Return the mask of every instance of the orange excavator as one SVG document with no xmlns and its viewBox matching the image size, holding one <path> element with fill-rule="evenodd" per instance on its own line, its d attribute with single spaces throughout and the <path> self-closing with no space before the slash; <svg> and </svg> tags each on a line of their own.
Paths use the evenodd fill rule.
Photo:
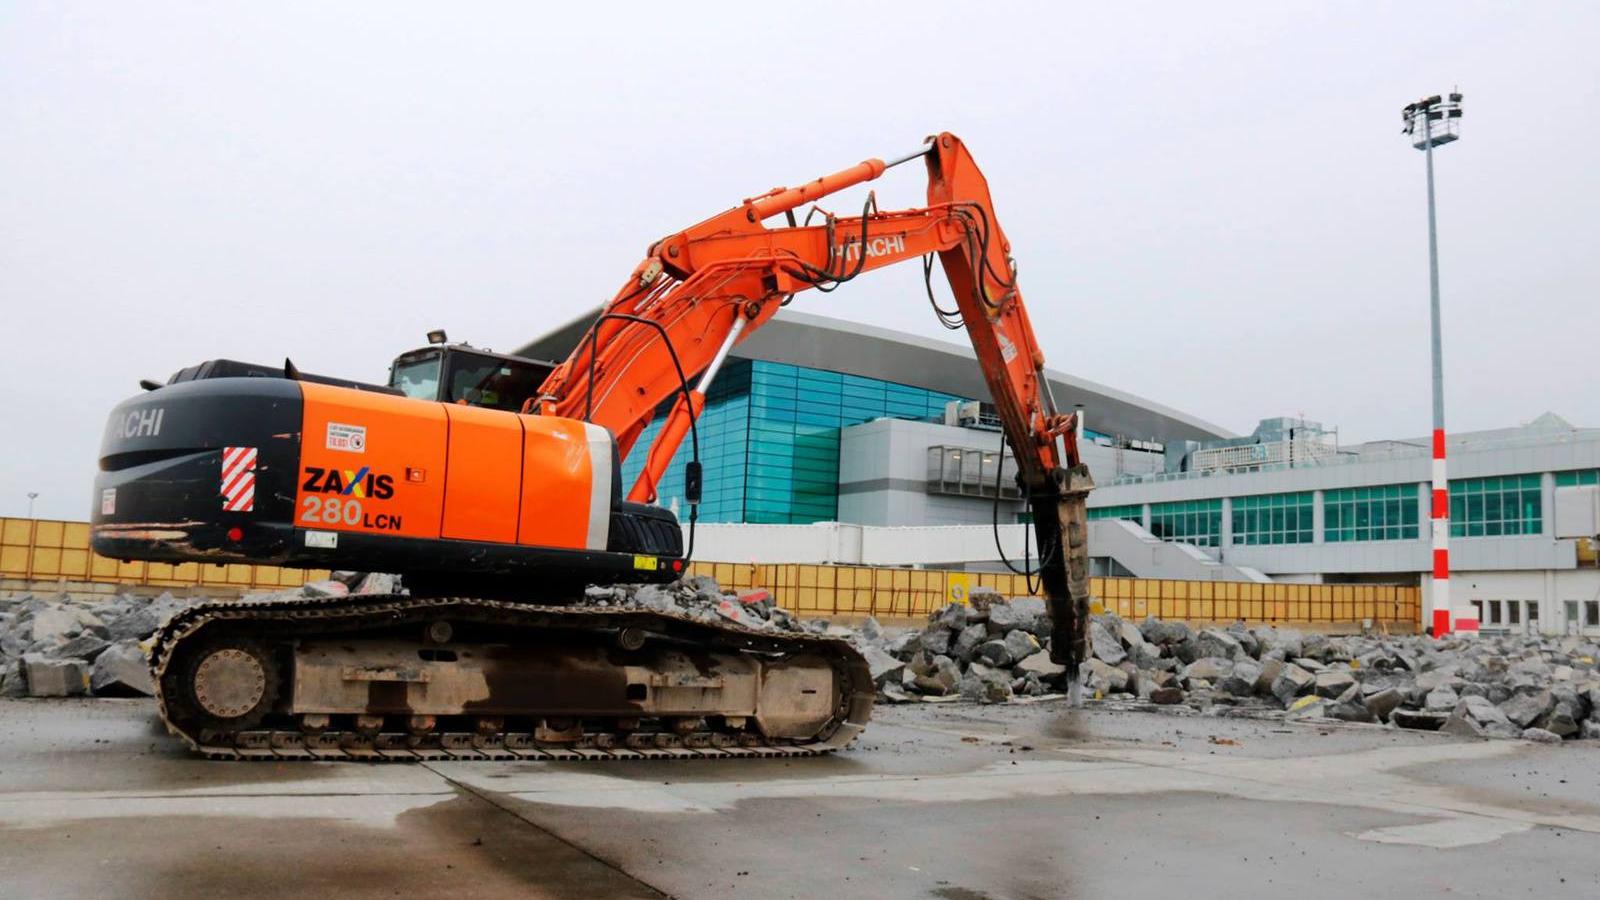
<svg viewBox="0 0 1600 900">
<path fill-rule="evenodd" d="M 875 691 L 862 657 L 843 640 L 708 622 L 667 611 L 582 602 L 586 585 L 673 581 L 688 564 L 701 486 L 697 426 L 711 384 L 731 350 L 803 290 L 829 291 L 873 269 L 920 258 L 935 313 L 970 336 L 1031 509 L 1041 586 L 1052 622 L 1051 656 L 1074 674 L 1085 654 L 1087 618 L 1086 496 L 1093 484 L 1079 458 L 1075 419 L 1055 402 L 986 182 L 962 141 L 945 132 L 891 162 L 874 159 L 794 188 L 777 188 L 655 242 L 567 359 L 556 365 L 446 343 L 442 333 L 397 359 L 384 386 L 222 359 L 190 367 L 115 407 L 103 438 L 92 527 L 94 549 L 107 557 L 165 562 L 242 563 L 400 573 L 409 592 L 204 602 L 177 614 L 159 633 L 152 655 L 162 717 L 197 751 L 219 758 L 581 758 L 804 755 L 840 748 L 866 725 Z M 920 158 L 929 173 L 925 206 L 881 212 L 870 192 L 860 215 L 833 215 L 814 202 Z M 686 438 L 694 451 L 685 471 L 689 542 L 673 513 L 653 504 L 662 475 Z M 955 309 L 934 300 L 930 274 L 935 255 L 949 280 Z M 620 462 L 631 452 L 645 452 L 643 470 L 624 495 Z M 665 416 L 649 447 L 634 446 L 657 415 Z"/>
</svg>

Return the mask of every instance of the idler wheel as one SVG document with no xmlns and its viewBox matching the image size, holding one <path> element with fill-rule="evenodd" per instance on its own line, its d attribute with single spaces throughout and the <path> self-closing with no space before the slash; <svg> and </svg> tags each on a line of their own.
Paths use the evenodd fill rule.
<svg viewBox="0 0 1600 900">
<path fill-rule="evenodd" d="M 225 639 L 208 644 L 192 655 L 185 671 L 185 693 L 194 710 L 209 728 L 234 732 L 251 729 L 260 723 L 271 710 L 278 697 L 279 681 L 278 667 L 270 654 L 256 642 L 244 639 Z"/>
</svg>

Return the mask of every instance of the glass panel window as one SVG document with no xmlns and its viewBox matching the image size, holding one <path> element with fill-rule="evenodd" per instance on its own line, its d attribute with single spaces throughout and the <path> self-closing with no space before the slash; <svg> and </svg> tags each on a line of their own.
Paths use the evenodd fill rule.
<svg viewBox="0 0 1600 900">
<path fill-rule="evenodd" d="M 1580 470 L 1559 472 L 1554 473 L 1556 487 L 1562 487 L 1600 484 L 1600 470 Z"/>
<path fill-rule="evenodd" d="M 712 386 L 705 409 L 698 421 L 701 459 L 705 469 L 701 522 L 806 523 L 837 519 L 840 428 L 884 417 L 941 420 L 946 403 L 967 398 L 872 379 L 761 361 L 730 359 Z M 658 504 L 677 510 L 680 519 L 686 519 L 689 511 L 683 496 L 683 472 L 692 454 L 687 436 L 669 465 L 658 488 Z M 635 444 L 623 464 L 622 479 L 625 492 L 636 479 L 674 397 L 669 399 Z"/>
<path fill-rule="evenodd" d="M 1272 545 L 1309 543 L 1312 539 L 1314 503 L 1314 494 L 1308 491 L 1292 493 L 1241 497 L 1233 498 L 1231 505 L 1232 542 L 1236 545 Z"/>
<path fill-rule="evenodd" d="M 1450 482 L 1450 524 L 1452 537 L 1535 535 L 1543 532 L 1541 477 L 1538 473 L 1488 478 L 1458 480 Z"/>
<path fill-rule="evenodd" d="M 1329 490 L 1324 492 L 1324 541 L 1331 542 L 1416 539 L 1419 535 L 1419 501 L 1417 488 L 1413 485 L 1393 485 Z"/>
<path fill-rule="evenodd" d="M 1130 504 L 1126 505 L 1093 508 L 1087 509 L 1087 516 L 1090 520 L 1103 519 L 1115 519 L 1130 520 L 1136 522 L 1143 522 L 1143 504 Z"/>
<path fill-rule="evenodd" d="M 1221 536 L 1221 499 L 1201 500 L 1150 504 L 1150 532 L 1163 541 L 1188 543 L 1200 546 L 1219 547 Z"/>
</svg>

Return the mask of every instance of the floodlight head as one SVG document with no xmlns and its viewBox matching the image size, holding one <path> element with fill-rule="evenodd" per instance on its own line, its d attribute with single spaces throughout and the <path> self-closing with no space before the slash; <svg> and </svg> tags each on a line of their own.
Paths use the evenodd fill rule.
<svg viewBox="0 0 1600 900">
<path fill-rule="evenodd" d="M 441 345 L 447 343 L 448 339 L 445 329 L 435 329 L 427 332 L 427 339 L 430 345 Z"/>
<path fill-rule="evenodd" d="M 1460 92 L 1453 92 L 1449 94 L 1449 101 L 1453 103 L 1458 103 L 1462 102 L 1463 96 Z"/>
</svg>

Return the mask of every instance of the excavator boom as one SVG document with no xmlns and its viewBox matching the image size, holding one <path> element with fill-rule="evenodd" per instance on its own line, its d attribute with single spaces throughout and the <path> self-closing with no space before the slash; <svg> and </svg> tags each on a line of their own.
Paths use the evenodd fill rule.
<svg viewBox="0 0 1600 900">
<path fill-rule="evenodd" d="M 661 478 L 703 406 L 710 384 L 729 349 L 765 324 L 796 294 L 812 288 L 827 291 L 874 269 L 937 255 L 955 299 L 956 311 L 941 311 L 950 324 L 965 328 L 977 356 L 1031 508 L 1041 560 L 1039 573 L 1054 621 L 1052 657 L 1074 669 L 1083 656 L 1087 609 L 1086 495 L 1093 485 L 1077 451 L 1075 417 L 1059 411 L 1045 377 L 1045 355 L 1037 342 L 1017 280 L 1011 249 L 997 218 L 986 181 L 965 145 L 951 133 L 932 136 L 919 150 L 888 162 L 872 159 L 797 187 L 775 189 L 656 242 L 566 361 L 554 370 L 541 388 L 543 413 L 599 423 L 616 434 L 626 455 L 663 404 L 677 396 L 628 495 L 633 502 L 654 502 Z M 927 205 L 907 210 L 879 211 L 871 194 L 861 215 L 837 216 L 817 210 L 797 224 L 796 209 L 881 176 L 888 168 L 921 158 L 928 172 Z M 700 379 L 693 390 L 680 383 L 697 375 Z M 785 223 L 769 228 L 768 221 L 782 214 Z"/>
</svg>

